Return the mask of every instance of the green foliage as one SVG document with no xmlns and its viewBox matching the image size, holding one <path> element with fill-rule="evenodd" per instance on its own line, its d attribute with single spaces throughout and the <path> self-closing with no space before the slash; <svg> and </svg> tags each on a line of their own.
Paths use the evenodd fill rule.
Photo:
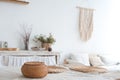
<svg viewBox="0 0 120 80">
<path fill-rule="evenodd" d="M 49 36 L 47 37 L 44 35 L 41 34 L 36 36 L 35 37 L 34 41 L 36 42 L 39 41 L 43 43 L 49 43 L 54 44 L 52 43 L 56 42 L 52 35 L 53 34 L 49 34 Z"/>
</svg>

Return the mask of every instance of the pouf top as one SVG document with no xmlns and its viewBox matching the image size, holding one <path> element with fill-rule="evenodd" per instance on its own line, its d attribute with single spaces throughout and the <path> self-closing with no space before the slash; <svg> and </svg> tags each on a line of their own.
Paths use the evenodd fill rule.
<svg viewBox="0 0 120 80">
<path fill-rule="evenodd" d="M 42 64 L 44 64 L 44 62 L 38 62 L 35 61 L 31 62 L 27 62 L 23 64 L 25 65 L 34 66 L 38 66 Z"/>
</svg>

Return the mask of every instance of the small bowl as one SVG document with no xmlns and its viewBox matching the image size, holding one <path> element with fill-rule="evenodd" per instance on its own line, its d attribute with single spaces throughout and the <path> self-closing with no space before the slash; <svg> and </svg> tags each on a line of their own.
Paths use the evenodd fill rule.
<svg viewBox="0 0 120 80">
<path fill-rule="evenodd" d="M 37 47 L 32 47 L 31 49 L 34 51 L 38 51 L 41 50 Z"/>
<path fill-rule="evenodd" d="M 39 48 L 40 51 L 45 51 L 45 48 Z"/>
</svg>

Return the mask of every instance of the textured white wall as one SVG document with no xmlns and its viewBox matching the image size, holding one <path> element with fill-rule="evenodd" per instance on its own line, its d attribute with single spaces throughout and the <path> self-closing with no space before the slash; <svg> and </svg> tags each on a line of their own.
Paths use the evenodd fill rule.
<svg viewBox="0 0 120 80">
<path fill-rule="evenodd" d="M 119 29 L 120 23 L 119 9 L 120 5 L 119 6 L 120 1 L 118 0 L 70 0 L 27 0 L 31 2 L 30 3 L 29 5 L 24 5 L 16 4 L 12 3 L 0 2 L 0 40 L 3 41 L 7 41 L 9 45 L 9 47 L 18 47 L 22 49 L 23 49 L 23 45 L 21 45 L 20 40 L 19 32 L 20 24 L 24 24 L 24 23 L 29 25 L 32 24 L 33 26 L 32 34 L 31 36 L 30 47 L 34 45 L 33 44 L 32 40 L 34 35 L 39 34 L 45 34 L 52 33 L 56 39 L 56 43 L 52 46 L 54 51 L 71 52 L 91 52 L 106 53 L 110 53 L 119 52 L 120 42 L 119 33 L 120 33 Z M 95 9 L 94 16 L 94 29 L 93 34 L 91 38 L 88 42 L 83 42 L 80 40 L 78 26 L 78 12 L 79 10 L 75 7 L 77 6 L 81 6 L 93 8 Z"/>
</svg>

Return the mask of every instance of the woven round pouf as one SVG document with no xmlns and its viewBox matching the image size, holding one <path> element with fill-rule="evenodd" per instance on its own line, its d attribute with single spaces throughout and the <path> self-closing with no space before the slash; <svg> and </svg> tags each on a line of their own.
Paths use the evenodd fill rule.
<svg viewBox="0 0 120 80">
<path fill-rule="evenodd" d="M 34 78 L 40 78 L 44 77 L 48 74 L 48 70 L 46 64 L 45 66 L 44 62 L 28 62 L 24 63 L 24 64 L 21 69 L 22 73 L 25 77 Z"/>
</svg>

